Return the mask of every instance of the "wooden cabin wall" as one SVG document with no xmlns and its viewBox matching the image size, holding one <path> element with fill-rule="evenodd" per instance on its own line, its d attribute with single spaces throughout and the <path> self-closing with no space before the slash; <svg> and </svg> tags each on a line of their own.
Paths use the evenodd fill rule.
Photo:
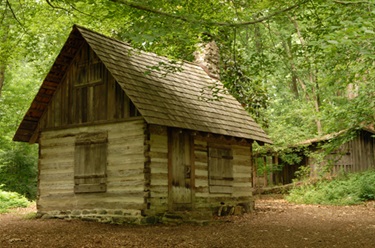
<svg viewBox="0 0 375 248">
<path fill-rule="evenodd" d="M 247 209 L 253 203 L 252 196 L 252 175 L 251 152 L 251 143 L 241 144 L 235 140 L 229 141 L 218 138 L 204 137 L 185 130 L 191 134 L 194 139 L 193 158 L 194 164 L 194 182 L 192 210 L 195 211 L 208 211 L 217 210 L 223 203 L 227 205 L 234 206 L 240 204 L 247 205 Z M 150 125 L 149 132 L 149 137 L 146 143 L 149 147 L 148 157 L 149 163 L 149 169 L 145 170 L 150 174 L 145 178 L 149 178 L 149 187 L 145 190 L 149 193 L 147 201 L 148 208 L 145 212 L 145 215 L 151 215 L 161 213 L 168 211 L 168 199 L 169 195 L 168 178 L 168 131 L 166 127 L 154 125 Z M 228 147 L 232 153 L 233 179 L 230 183 L 230 193 L 216 193 L 210 192 L 209 179 L 209 147 Z M 226 186 L 225 190 L 229 190 Z"/>
<path fill-rule="evenodd" d="M 365 131 L 361 131 L 358 136 L 354 139 L 348 142 L 347 144 L 350 156 L 351 166 L 348 171 L 353 172 L 359 172 L 375 168 L 375 138 L 371 137 L 373 134 Z"/>
<path fill-rule="evenodd" d="M 332 170 L 329 176 L 335 176 L 343 172 L 360 172 L 375 168 L 375 138 L 371 137 L 372 133 L 365 131 L 361 131 L 355 138 L 349 141 L 341 146 L 329 155 L 325 157 L 325 160 L 323 166 L 327 164 L 332 163 Z M 319 169 L 314 162 L 314 160 L 310 158 L 308 163 L 311 167 L 313 172 L 313 176 L 317 176 L 319 173 Z"/>
<path fill-rule="evenodd" d="M 117 120 L 139 115 L 136 109 L 124 92 L 93 51 L 87 44 L 84 44 L 74 59 L 53 98 L 46 113 L 43 117 L 40 129 L 62 127 L 80 124 Z"/>
<path fill-rule="evenodd" d="M 81 216 L 86 213 L 92 216 L 101 215 L 140 216 L 142 211 L 146 208 L 144 200 L 145 176 L 144 178 L 145 152 L 145 123 L 143 119 L 139 117 L 132 120 L 119 123 L 80 127 L 72 128 L 63 130 L 45 131 L 41 133 L 40 140 L 39 179 L 38 199 L 37 203 L 39 212 L 55 215 L 68 215 Z M 74 193 L 75 142 L 78 135 L 85 133 L 97 133 L 104 132 L 108 135 L 107 153 L 106 184 L 106 192 L 100 193 Z"/>
<path fill-rule="evenodd" d="M 149 147 L 148 158 L 149 164 L 148 175 L 145 177 L 149 179 L 149 181 L 147 190 L 149 194 L 147 201 L 148 208 L 145 214 L 150 215 L 164 212 L 168 210 L 168 136 L 167 127 L 160 126 L 154 125 L 150 125 L 149 130 L 149 134 L 148 139 L 146 143 Z"/>
<path fill-rule="evenodd" d="M 342 172 L 354 172 L 356 171 L 353 165 L 353 158 L 352 160 L 353 152 L 353 141 L 349 141 L 341 146 L 333 152 L 325 157 L 326 163 L 330 164 L 331 162 L 332 166 L 332 170 L 330 173 L 332 176 L 337 175 Z"/>
</svg>

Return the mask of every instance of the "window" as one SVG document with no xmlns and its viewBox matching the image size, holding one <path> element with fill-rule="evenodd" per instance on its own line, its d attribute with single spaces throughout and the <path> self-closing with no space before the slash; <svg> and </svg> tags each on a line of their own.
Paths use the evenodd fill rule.
<svg viewBox="0 0 375 248">
<path fill-rule="evenodd" d="M 106 68 L 99 58 L 91 48 L 86 44 L 79 51 L 75 60 L 76 68 L 73 70 L 75 74 L 75 87 L 85 87 L 92 86 L 103 83 Z"/>
<path fill-rule="evenodd" d="M 231 149 L 225 148 L 220 148 L 210 147 L 209 150 L 209 189 L 210 193 L 223 193 L 228 194 L 232 193 L 233 173 L 233 163 L 232 165 L 233 158 Z"/>
<path fill-rule="evenodd" d="M 81 134 L 76 137 L 75 146 L 75 160 L 74 183 L 75 181 L 74 192 L 77 193 L 83 193 L 106 192 L 106 175 L 107 153 L 107 136 L 108 136 L 106 132 L 102 132 L 100 133 L 85 133 Z"/>
<path fill-rule="evenodd" d="M 103 77 L 105 68 L 103 63 L 102 62 L 98 60 L 99 61 L 89 61 L 78 65 L 77 72 L 77 78 L 75 86 L 78 87 L 83 87 L 92 86 L 98 84 L 103 83 Z"/>
</svg>

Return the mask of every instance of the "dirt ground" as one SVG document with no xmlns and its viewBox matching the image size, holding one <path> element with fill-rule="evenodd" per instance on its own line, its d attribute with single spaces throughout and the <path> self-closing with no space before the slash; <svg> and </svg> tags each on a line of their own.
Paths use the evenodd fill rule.
<svg viewBox="0 0 375 248">
<path fill-rule="evenodd" d="M 74 220 L 47 220 L 27 218 L 36 208 L 20 209 L 11 213 L 0 215 L 0 247 L 86 247 L 250 247 L 357 247 L 375 247 L 375 202 L 369 202 L 364 205 L 343 207 L 290 204 L 278 197 L 262 196 L 256 202 L 256 212 L 239 217 L 234 216 L 226 218 L 222 218 L 211 224 L 203 226 L 189 224 L 175 225 L 134 226 L 126 225 L 114 225 Z"/>
</svg>

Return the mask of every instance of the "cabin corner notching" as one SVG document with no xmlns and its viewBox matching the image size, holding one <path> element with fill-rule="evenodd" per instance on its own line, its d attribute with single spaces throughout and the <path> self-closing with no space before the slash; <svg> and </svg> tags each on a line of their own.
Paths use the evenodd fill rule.
<svg viewBox="0 0 375 248">
<path fill-rule="evenodd" d="M 143 223 L 148 220 L 159 220 L 166 212 L 191 213 L 205 213 L 209 216 L 221 209 L 223 205 L 242 210 L 236 212 L 248 211 L 252 203 L 252 149 L 253 141 L 270 143 L 268 136 L 233 97 L 220 90 L 220 100 L 210 101 L 203 100 L 213 96 L 200 96 L 211 87 L 224 87 L 221 83 L 212 79 L 200 66 L 183 61 L 180 70 L 173 73 L 164 73 L 162 69 L 144 73 L 161 63 L 169 63 L 167 59 L 154 54 L 136 51 L 124 43 L 74 25 L 70 35 L 34 99 L 15 135 L 13 140 L 40 144 L 39 176 L 37 208 L 39 214 L 48 217 L 94 219 L 99 221 L 120 223 L 124 222 Z"/>
</svg>

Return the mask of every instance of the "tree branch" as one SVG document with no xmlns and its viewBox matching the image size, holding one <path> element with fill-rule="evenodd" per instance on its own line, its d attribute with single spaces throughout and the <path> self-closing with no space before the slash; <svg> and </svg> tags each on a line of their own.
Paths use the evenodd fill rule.
<svg viewBox="0 0 375 248">
<path fill-rule="evenodd" d="M 175 19 L 180 20 L 185 22 L 205 24 L 217 26 L 236 27 L 242 26 L 251 25 L 262 22 L 280 14 L 291 10 L 297 8 L 301 5 L 304 4 L 310 0 L 303 0 L 296 4 L 281 10 L 275 12 L 264 17 L 255 20 L 249 21 L 232 23 L 228 22 L 215 22 L 207 20 L 198 20 L 189 18 L 185 16 L 181 16 L 165 12 L 137 4 L 131 1 L 125 0 L 109 0 L 115 3 L 117 3 L 129 6 L 129 7 L 148 12 Z"/>
<path fill-rule="evenodd" d="M 67 9 L 57 6 L 53 5 L 49 0 L 46 0 L 47 4 L 51 7 L 55 9 L 59 9 L 64 11 L 68 11 L 66 12 L 70 13 Z"/>
<path fill-rule="evenodd" d="M 75 7 L 74 4 L 69 4 L 69 7 L 72 8 L 72 11 L 70 10 L 66 8 L 58 6 L 52 4 L 50 0 L 46 0 L 47 3 L 51 8 L 56 9 L 62 10 L 68 13 L 69 14 L 73 14 L 71 15 L 77 16 L 72 12 L 74 11 L 76 11 L 79 13 L 87 16 L 96 18 L 96 17 L 90 14 L 84 12 Z"/>
<path fill-rule="evenodd" d="M 9 0 L 6 0 L 6 4 L 9 8 L 9 10 L 10 10 L 13 17 L 16 21 L 18 24 L 19 22 L 19 24 L 24 31 L 25 31 L 25 27 L 24 26 L 18 19 L 15 13 L 12 8 L 11 3 L 10 5 Z"/>
<path fill-rule="evenodd" d="M 335 0 L 332 2 L 345 5 L 356 4 L 371 4 L 371 2 L 367 1 L 349 1 L 351 2 L 347 1 L 343 1 Z"/>
</svg>

